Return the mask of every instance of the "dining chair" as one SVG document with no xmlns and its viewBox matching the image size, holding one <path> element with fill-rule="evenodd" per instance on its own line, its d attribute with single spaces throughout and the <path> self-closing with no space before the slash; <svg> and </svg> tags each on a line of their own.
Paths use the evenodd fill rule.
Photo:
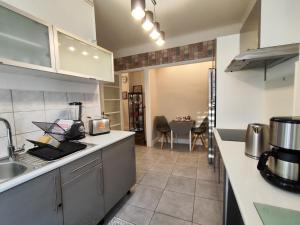
<svg viewBox="0 0 300 225">
<path fill-rule="evenodd" d="M 156 116 L 155 121 L 156 126 L 156 130 L 160 132 L 161 150 L 163 147 L 166 140 L 166 143 L 168 143 L 168 136 L 171 130 L 168 122 L 165 116 Z"/>
<path fill-rule="evenodd" d="M 206 148 L 207 148 L 206 143 L 204 138 L 204 134 L 207 132 L 208 128 L 208 117 L 205 117 L 201 124 L 197 127 L 193 127 L 192 130 L 193 137 L 192 146 L 192 150 L 194 150 L 194 148 L 198 139 L 200 138 L 201 141 L 203 146 Z"/>
</svg>

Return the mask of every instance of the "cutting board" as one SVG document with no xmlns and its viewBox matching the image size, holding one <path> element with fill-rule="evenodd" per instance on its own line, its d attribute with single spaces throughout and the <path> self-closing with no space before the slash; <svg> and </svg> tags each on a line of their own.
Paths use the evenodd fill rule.
<svg viewBox="0 0 300 225">
<path fill-rule="evenodd" d="M 300 211 L 291 210 L 289 209 L 276 207 L 269 205 L 258 203 L 254 203 L 256 209 L 264 225 L 299 225 L 300 223 Z"/>
</svg>

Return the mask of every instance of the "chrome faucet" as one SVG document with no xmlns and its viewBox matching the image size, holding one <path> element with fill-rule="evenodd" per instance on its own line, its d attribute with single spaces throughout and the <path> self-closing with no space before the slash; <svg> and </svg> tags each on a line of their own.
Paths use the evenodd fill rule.
<svg viewBox="0 0 300 225">
<path fill-rule="evenodd" d="M 2 118 L 0 118 L 0 122 L 3 122 L 5 124 L 7 131 L 8 145 L 8 149 L 9 159 L 10 159 L 14 160 L 15 158 L 15 148 L 13 144 L 12 134 L 11 129 L 11 127 L 9 123 L 6 119 Z"/>
</svg>

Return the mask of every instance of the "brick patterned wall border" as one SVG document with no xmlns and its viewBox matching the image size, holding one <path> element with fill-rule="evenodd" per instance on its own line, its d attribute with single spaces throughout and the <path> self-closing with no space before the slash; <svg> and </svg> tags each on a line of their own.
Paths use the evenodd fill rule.
<svg viewBox="0 0 300 225">
<path fill-rule="evenodd" d="M 212 58 L 215 56 L 216 42 L 214 39 L 209 41 L 201 42 L 184 46 L 172 48 L 156 51 L 145 53 L 129 56 L 114 59 L 114 65 L 115 71 L 127 70 L 132 69 L 145 67 L 150 66 L 166 64 L 201 59 L 208 58 Z"/>
</svg>

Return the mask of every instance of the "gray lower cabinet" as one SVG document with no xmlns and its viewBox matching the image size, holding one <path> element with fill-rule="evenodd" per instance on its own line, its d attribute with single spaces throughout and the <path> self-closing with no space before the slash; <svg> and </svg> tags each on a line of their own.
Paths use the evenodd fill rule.
<svg viewBox="0 0 300 225">
<path fill-rule="evenodd" d="M 59 170 L 55 170 L 53 171 L 22 184 L 0 194 L 0 225 L 15 225 L 19 224 L 26 225 L 62 225 L 62 217 L 60 185 L 60 179 Z"/>
<path fill-rule="evenodd" d="M 104 208 L 103 185 L 103 172 L 101 160 L 101 151 L 100 151 L 84 157 L 69 164 L 61 168 L 62 191 L 63 207 L 64 225 L 96 225 L 104 216 Z"/>
<path fill-rule="evenodd" d="M 109 146 L 103 149 L 102 152 L 104 179 L 104 187 L 105 209 L 106 214 L 130 189 L 136 182 L 135 152 L 134 145 L 134 136 L 130 137 Z"/>
</svg>

